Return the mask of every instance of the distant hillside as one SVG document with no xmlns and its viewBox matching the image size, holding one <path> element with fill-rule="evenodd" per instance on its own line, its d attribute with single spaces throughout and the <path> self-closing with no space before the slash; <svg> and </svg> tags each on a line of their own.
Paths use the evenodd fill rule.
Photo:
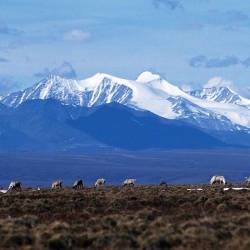
<svg viewBox="0 0 250 250">
<path fill-rule="evenodd" d="M 114 147 L 128 149 L 141 149 L 154 148 L 171 149 L 184 148 L 204 148 L 221 147 L 226 145 L 198 129 L 182 122 L 164 119 L 149 112 L 141 111 L 136 111 L 127 107 L 117 104 L 111 104 L 109 105 L 104 105 L 94 109 L 88 116 L 82 116 L 75 120 L 71 120 L 70 124 L 81 131 L 90 135 L 97 140 Z"/>
<path fill-rule="evenodd" d="M 57 151 L 88 150 L 102 148 L 117 148 L 133 150 L 158 148 L 159 149 L 172 149 L 211 148 L 224 147 L 227 145 L 197 128 L 180 121 L 164 119 L 147 111 L 140 111 L 118 104 L 107 104 L 91 108 L 86 108 L 77 106 L 65 105 L 57 101 L 48 99 L 50 100 L 34 100 L 28 101 L 15 108 L 9 108 L 2 106 L 0 113 L 0 121 L 5 124 L 2 128 L 2 138 L 9 138 L 0 141 L 0 146 L 2 150 L 23 150 L 24 146 L 26 150 Z M 21 136 L 14 136 L 14 131 Z M 20 145 L 16 144 L 19 140 Z M 8 144 L 8 148 L 4 146 Z M 13 135 L 13 139 L 10 135 Z"/>
</svg>

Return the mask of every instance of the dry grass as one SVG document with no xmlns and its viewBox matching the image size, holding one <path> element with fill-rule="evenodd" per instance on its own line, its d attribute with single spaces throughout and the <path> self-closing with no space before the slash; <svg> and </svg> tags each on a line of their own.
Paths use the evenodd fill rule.
<svg viewBox="0 0 250 250">
<path fill-rule="evenodd" d="M 219 188 L 211 188 L 203 185 L 204 191 L 187 191 L 188 186 L 141 186 L 136 188 L 108 187 L 99 189 L 89 188 L 80 191 L 68 189 L 56 191 L 47 190 L 35 191 L 27 190 L 19 193 L 5 194 L 0 194 L 0 249 L 80 249 L 84 248 L 95 249 L 169 249 L 250 249 L 250 191 L 223 191 Z"/>
</svg>

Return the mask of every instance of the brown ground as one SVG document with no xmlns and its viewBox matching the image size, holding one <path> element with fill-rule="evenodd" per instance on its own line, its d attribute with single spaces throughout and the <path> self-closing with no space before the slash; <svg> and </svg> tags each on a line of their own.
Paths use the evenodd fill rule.
<svg viewBox="0 0 250 250">
<path fill-rule="evenodd" d="M 101 189 L 87 188 L 81 191 L 66 189 L 58 191 L 45 190 L 39 191 L 26 190 L 19 193 L 5 194 L 0 194 L 0 249 L 80 249 L 85 248 L 92 249 L 170 249 L 250 249 L 250 191 L 223 191 L 219 188 L 213 188 L 203 185 L 204 191 L 186 191 L 191 186 L 171 186 L 167 188 L 158 186 L 141 186 L 136 188 L 106 187 Z"/>
</svg>

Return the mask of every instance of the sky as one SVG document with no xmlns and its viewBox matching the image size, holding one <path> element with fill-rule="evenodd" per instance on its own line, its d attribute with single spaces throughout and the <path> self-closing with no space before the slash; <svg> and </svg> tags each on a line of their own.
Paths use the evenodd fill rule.
<svg viewBox="0 0 250 250">
<path fill-rule="evenodd" d="M 16 90 L 31 86 L 50 73 L 62 75 L 67 78 L 83 79 L 99 72 L 103 72 L 125 78 L 134 79 L 143 71 L 148 70 L 161 75 L 170 82 L 186 89 L 200 88 L 205 85 L 219 79 L 244 95 L 250 97 L 250 1 L 224 0 L 83 0 L 0 0 L 0 96 Z"/>
</svg>

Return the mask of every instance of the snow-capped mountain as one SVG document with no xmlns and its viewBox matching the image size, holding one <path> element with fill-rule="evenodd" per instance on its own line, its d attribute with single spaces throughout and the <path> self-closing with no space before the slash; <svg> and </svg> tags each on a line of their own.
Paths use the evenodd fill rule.
<svg viewBox="0 0 250 250">
<path fill-rule="evenodd" d="M 99 73 L 91 77 L 84 80 L 71 80 L 51 75 L 33 86 L 22 91 L 13 93 L 3 98 L 1 102 L 8 106 L 17 107 L 27 100 L 42 99 L 55 99 L 65 104 L 86 107 L 91 107 L 114 102 L 118 103 L 141 110 L 147 110 L 155 114 L 165 118 L 182 120 L 203 128 L 219 130 L 233 130 L 250 129 L 250 110 L 249 108 L 250 100 L 242 97 L 228 89 L 212 88 L 190 93 L 186 93 L 178 87 L 171 84 L 160 76 L 149 72 L 144 72 L 135 80 L 129 80 L 116 77 L 103 73 Z"/>
<path fill-rule="evenodd" d="M 241 96 L 234 91 L 228 87 L 218 86 L 219 87 L 213 86 L 215 87 L 206 88 L 200 89 L 202 90 L 196 90 L 188 92 L 192 95 L 192 96 L 200 98 L 205 100 L 218 102 L 223 103 L 227 103 L 239 105 L 244 106 L 250 108 L 250 100 L 247 99 Z"/>
<path fill-rule="evenodd" d="M 41 99 L 41 100 L 50 99 L 55 99 L 60 101 L 65 104 L 83 106 L 90 107 L 112 102 L 117 102 L 125 105 L 129 98 L 130 99 L 132 94 L 132 90 L 124 83 L 120 79 L 118 80 L 110 76 L 103 74 L 97 74 L 93 77 L 85 80 L 79 81 L 68 79 L 62 78 L 58 76 L 51 75 L 39 82 L 35 85 L 22 91 L 16 92 L 9 95 L 2 99 L 2 103 L 8 106 L 16 107 L 28 100 Z"/>
</svg>

